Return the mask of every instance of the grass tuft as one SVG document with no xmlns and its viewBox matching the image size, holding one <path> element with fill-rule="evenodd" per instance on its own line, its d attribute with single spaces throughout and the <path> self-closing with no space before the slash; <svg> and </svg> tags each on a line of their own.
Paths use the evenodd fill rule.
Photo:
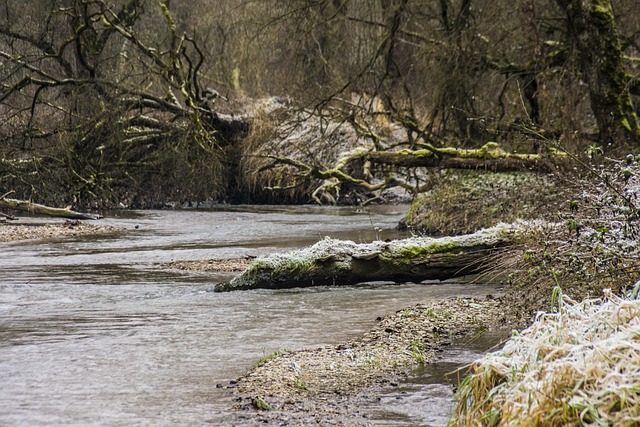
<svg viewBox="0 0 640 427">
<path fill-rule="evenodd" d="M 606 290 L 604 299 L 588 299 L 578 303 L 563 295 L 559 289 L 554 292 L 555 311 L 551 313 L 540 313 L 533 325 L 510 339 L 502 350 L 489 354 L 472 365 L 471 375 L 461 382 L 456 395 L 457 407 L 449 426 L 564 426 L 568 425 L 637 426 L 640 422 L 640 301 L 617 297 Z"/>
</svg>

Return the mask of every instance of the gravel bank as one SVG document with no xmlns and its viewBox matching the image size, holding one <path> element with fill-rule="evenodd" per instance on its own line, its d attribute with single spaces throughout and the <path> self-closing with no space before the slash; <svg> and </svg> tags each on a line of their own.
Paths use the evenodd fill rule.
<svg viewBox="0 0 640 427">
<path fill-rule="evenodd" d="M 258 362 L 256 367 L 238 380 L 236 388 L 238 417 L 246 422 L 273 425 L 353 425 L 367 425 L 367 414 L 359 411 L 359 406 L 385 387 L 397 385 L 415 365 L 430 363 L 436 354 L 449 345 L 452 339 L 502 325 L 506 322 L 501 300 L 489 296 L 485 300 L 466 298 L 437 301 L 416 305 L 379 319 L 375 327 L 357 339 L 338 345 L 292 352 L 282 351 Z"/>
<path fill-rule="evenodd" d="M 119 227 L 95 224 L 90 224 L 74 220 L 65 220 L 67 221 L 38 224 L 21 224 L 12 222 L 0 223 L 0 242 L 8 242 L 33 239 L 43 239 L 84 235 L 91 235 L 109 233 L 121 231 Z"/>
<path fill-rule="evenodd" d="M 215 272 L 242 272 L 250 265 L 253 260 L 252 258 L 236 258 L 232 259 L 214 259 L 198 261 L 176 261 L 164 264 L 162 264 L 162 267 L 176 269 L 186 271 Z"/>
</svg>

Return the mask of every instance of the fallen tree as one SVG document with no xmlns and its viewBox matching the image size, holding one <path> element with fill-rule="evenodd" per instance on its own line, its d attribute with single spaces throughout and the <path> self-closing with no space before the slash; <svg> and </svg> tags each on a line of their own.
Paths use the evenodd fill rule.
<svg viewBox="0 0 640 427">
<path fill-rule="evenodd" d="M 552 161 L 565 158 L 567 154 L 554 150 L 544 154 L 526 154 L 510 153 L 504 150 L 496 142 L 488 142 L 478 149 L 444 148 L 438 148 L 427 144 L 419 150 L 383 151 L 371 151 L 364 156 L 365 160 L 374 164 L 407 167 L 433 167 L 453 169 L 487 170 L 493 172 L 527 171 L 544 172 L 554 172 L 554 167 Z"/>
<path fill-rule="evenodd" d="M 101 216 L 97 214 L 77 212 L 68 207 L 64 208 L 56 208 L 43 205 L 22 200 L 4 198 L 0 198 L 0 208 L 25 211 L 49 216 L 73 219 L 96 220 L 101 218 Z"/>
<path fill-rule="evenodd" d="M 219 292 L 262 288 L 275 289 L 329 285 L 347 285 L 375 281 L 405 281 L 442 280 L 481 272 L 487 268 L 487 259 L 498 249 L 513 243 L 526 229 L 522 222 L 511 225 L 503 224 L 467 235 L 441 238 L 415 237 L 401 240 L 375 242 L 363 244 L 326 238 L 308 248 L 256 259 L 246 270 L 230 282 L 216 285 L 214 290 Z"/>
<path fill-rule="evenodd" d="M 490 141 L 476 148 L 462 148 L 455 146 L 462 142 L 454 140 L 432 143 L 427 136 L 408 136 L 401 124 L 388 121 L 381 125 L 376 123 L 371 111 L 359 111 L 358 118 L 345 119 L 337 109 L 332 110 L 333 116 L 323 117 L 320 113 L 309 112 L 305 113 L 286 110 L 278 112 L 287 119 L 276 116 L 267 131 L 258 128 L 250 137 L 251 142 L 247 146 L 244 174 L 258 177 L 255 182 L 265 190 L 281 194 L 303 194 L 319 204 L 355 203 L 365 204 L 384 199 L 384 192 L 395 187 L 400 187 L 414 196 L 433 188 L 429 170 L 445 169 L 476 170 L 491 172 L 523 172 L 541 174 L 556 173 L 566 167 L 569 154 L 548 143 L 526 153 L 518 152 L 511 146 Z"/>
<path fill-rule="evenodd" d="M 0 101 L 2 105 L 0 139 L 8 141 L 0 147 L 0 187 L 13 189 L 24 198 L 33 193 L 51 205 L 72 203 L 81 206 L 160 206 L 167 201 L 198 201 L 223 198 L 228 174 L 234 163 L 228 160 L 237 141 L 248 131 L 250 120 L 246 115 L 230 115 L 219 111 L 220 102 L 228 99 L 211 86 L 213 82 L 208 73 L 208 53 L 197 36 L 184 31 L 167 3 L 132 0 L 112 3 L 99 0 L 56 1 L 37 15 L 21 11 L 24 6 L 7 3 L 0 18 Z"/>
</svg>

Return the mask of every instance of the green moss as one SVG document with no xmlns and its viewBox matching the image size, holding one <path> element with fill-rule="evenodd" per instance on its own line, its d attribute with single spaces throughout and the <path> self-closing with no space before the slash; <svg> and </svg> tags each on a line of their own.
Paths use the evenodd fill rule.
<svg viewBox="0 0 640 427">
<path fill-rule="evenodd" d="M 263 357 L 257 361 L 256 366 L 260 367 L 277 358 L 285 354 L 290 353 L 291 350 L 287 349 L 283 349 L 285 350 L 277 350 L 273 353 L 269 355 Z"/>
<path fill-rule="evenodd" d="M 417 158 L 433 157 L 434 153 L 432 151 L 425 149 L 421 149 L 423 150 L 416 150 L 412 152 L 411 152 L 407 150 L 402 150 L 406 152 L 404 153 L 402 154 L 411 154 Z"/>
<path fill-rule="evenodd" d="M 432 255 L 451 251 L 462 245 L 460 243 L 450 239 L 431 239 L 423 238 L 421 239 L 415 239 L 413 242 L 395 247 L 389 248 L 389 250 L 380 254 L 379 258 L 380 262 L 384 268 L 397 269 L 405 269 L 409 268 L 414 260 L 425 259 Z"/>
<path fill-rule="evenodd" d="M 431 155 L 434 153 L 438 155 L 458 157 L 461 158 L 472 158 L 476 159 L 485 158 L 497 159 L 502 158 L 514 158 L 530 160 L 540 159 L 540 155 L 536 154 L 520 154 L 510 153 L 502 149 L 501 145 L 493 141 L 485 143 L 482 147 L 475 149 L 467 149 L 447 147 L 443 148 L 439 148 L 431 147 L 430 150 L 420 150 L 420 152 L 425 151 Z"/>
<path fill-rule="evenodd" d="M 240 90 L 240 70 L 239 65 L 236 65 L 232 71 L 231 80 L 233 88 L 237 91 Z"/>
<path fill-rule="evenodd" d="M 496 142 L 488 142 L 481 147 L 478 151 L 481 156 L 484 157 L 497 158 L 505 154 L 505 153 Z"/>
<path fill-rule="evenodd" d="M 601 15 L 606 18 L 613 17 L 613 12 L 610 0 L 600 0 L 593 2 L 593 12 Z"/>
<path fill-rule="evenodd" d="M 269 404 L 261 397 L 257 396 L 252 402 L 253 406 L 257 409 L 262 410 L 269 410 L 267 411 L 273 410 L 273 407 Z"/>
<path fill-rule="evenodd" d="M 418 258 L 439 253 L 447 252 L 452 250 L 459 246 L 456 242 L 445 240 L 436 240 L 426 245 L 409 245 L 398 248 L 396 254 L 404 258 Z"/>
</svg>

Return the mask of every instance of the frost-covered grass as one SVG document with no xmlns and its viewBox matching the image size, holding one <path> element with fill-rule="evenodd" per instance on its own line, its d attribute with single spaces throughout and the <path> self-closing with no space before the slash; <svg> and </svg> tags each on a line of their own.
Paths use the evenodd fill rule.
<svg viewBox="0 0 640 427">
<path fill-rule="evenodd" d="M 603 299 L 587 299 L 579 303 L 560 296 L 561 305 L 553 313 L 540 313 L 530 327 L 510 339 L 501 350 L 489 354 L 473 364 L 470 375 L 461 383 L 457 396 L 457 407 L 450 426 L 555 426 L 578 425 L 611 426 L 636 426 L 640 424 L 640 300 L 617 297 L 607 290 Z"/>
<path fill-rule="evenodd" d="M 563 210 L 557 212 L 556 226 L 537 233 L 529 233 L 529 239 L 510 251 L 505 251 L 504 256 L 495 262 L 496 270 L 509 272 L 509 291 L 506 307 L 521 325 L 529 325 L 538 310 L 548 311 L 548 296 L 555 286 L 561 285 L 566 294 L 577 300 L 602 296 L 602 289 L 612 289 L 614 293 L 621 294 L 640 279 L 640 163 L 633 155 L 624 160 L 611 160 L 602 166 L 593 166 L 586 177 L 566 182 L 573 190 L 571 196 L 566 200 Z"/>
</svg>

